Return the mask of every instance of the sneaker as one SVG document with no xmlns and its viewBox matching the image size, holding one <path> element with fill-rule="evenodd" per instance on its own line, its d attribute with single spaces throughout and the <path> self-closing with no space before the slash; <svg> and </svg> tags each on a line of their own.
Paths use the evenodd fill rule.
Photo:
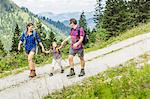
<svg viewBox="0 0 150 99">
<path fill-rule="evenodd" d="M 61 73 L 64 73 L 64 70 L 62 68 Z"/>
<path fill-rule="evenodd" d="M 71 67 L 70 72 L 67 76 L 68 77 L 74 76 L 75 74 L 73 67 L 72 69 Z"/>
<path fill-rule="evenodd" d="M 34 76 L 35 78 L 36 74 L 35 70 L 31 70 L 30 73 L 29 77 L 33 78 Z"/>
<path fill-rule="evenodd" d="M 49 76 L 53 76 L 53 73 L 50 73 Z"/>
<path fill-rule="evenodd" d="M 77 76 L 81 77 L 85 75 L 85 73 L 84 69 L 81 69 L 81 71 L 79 75 Z"/>
</svg>

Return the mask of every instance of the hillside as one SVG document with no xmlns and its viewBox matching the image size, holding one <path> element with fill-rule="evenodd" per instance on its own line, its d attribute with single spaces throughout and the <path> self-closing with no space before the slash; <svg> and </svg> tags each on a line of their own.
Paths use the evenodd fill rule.
<svg viewBox="0 0 150 99">
<path fill-rule="evenodd" d="M 0 34 L 0 40 L 1 40 L 5 50 L 8 51 L 11 49 L 12 41 L 11 43 L 13 35 L 16 24 L 18 24 L 21 31 L 21 32 L 25 30 L 25 27 L 27 23 L 31 22 L 35 24 L 40 20 L 40 19 L 35 16 L 35 15 L 28 11 L 25 11 L 25 9 L 22 9 L 20 8 L 14 3 L 10 0 L 0 0 L 1 12 L 1 20 L 0 20 L 2 24 L 0 24 L 1 33 Z M 51 25 L 47 24 L 43 22 L 42 21 L 42 26 L 44 27 L 46 31 L 53 31 L 58 38 L 62 37 L 62 35 L 64 36 L 61 31 L 57 28 Z"/>
<path fill-rule="evenodd" d="M 69 26 L 69 19 L 72 18 L 77 18 L 75 19 L 79 20 L 81 13 L 82 12 L 78 12 L 66 13 L 58 14 L 54 14 L 50 12 L 43 12 L 45 13 L 41 13 L 37 14 L 40 16 L 44 16 L 49 18 L 55 21 L 59 21 L 66 25 L 67 26 Z M 85 12 L 85 14 L 89 28 L 92 28 L 90 29 L 94 28 L 95 25 L 93 20 L 94 14 L 94 12 Z"/>
</svg>

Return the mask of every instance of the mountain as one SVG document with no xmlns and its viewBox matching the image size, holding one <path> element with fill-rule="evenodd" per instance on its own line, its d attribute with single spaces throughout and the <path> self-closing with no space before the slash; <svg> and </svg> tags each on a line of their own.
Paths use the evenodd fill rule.
<svg viewBox="0 0 150 99">
<path fill-rule="evenodd" d="M 68 23 L 70 22 L 68 22 L 70 18 L 77 18 L 75 19 L 79 20 L 81 13 L 82 12 L 78 12 L 66 13 L 58 14 L 54 14 L 50 12 L 45 12 L 43 13 L 39 13 L 38 16 L 44 16 L 49 18 L 55 21 L 59 21 L 63 23 L 67 26 L 70 25 Z M 85 12 L 86 17 L 87 21 L 89 27 L 92 28 L 94 27 L 94 21 L 93 20 L 94 12 Z"/>
<path fill-rule="evenodd" d="M 63 32 L 64 32 L 67 36 L 69 31 L 70 31 L 70 27 L 63 24 L 62 22 L 58 21 L 57 22 L 52 20 L 52 19 L 47 18 L 44 16 L 39 16 L 40 19 L 48 23 L 49 24 L 50 24 L 54 26 Z"/>
<path fill-rule="evenodd" d="M 1 6 L 0 10 L 1 14 L 0 12 L 0 20 L 1 18 L 0 23 L 1 23 L 0 26 L 0 39 L 2 42 L 6 51 L 9 51 L 11 48 L 12 43 L 12 39 L 14 32 L 14 30 L 17 23 L 22 33 L 23 30 L 24 32 L 27 23 L 31 22 L 35 24 L 36 23 L 39 21 L 43 22 L 42 23 L 42 27 L 48 32 L 49 31 L 53 31 L 58 39 L 63 37 L 65 36 L 62 31 L 52 25 L 48 24 L 41 20 L 35 15 L 28 10 L 29 9 L 22 7 L 24 8 L 19 8 L 13 1 L 9 0 L 0 0 L 0 8 Z"/>
</svg>

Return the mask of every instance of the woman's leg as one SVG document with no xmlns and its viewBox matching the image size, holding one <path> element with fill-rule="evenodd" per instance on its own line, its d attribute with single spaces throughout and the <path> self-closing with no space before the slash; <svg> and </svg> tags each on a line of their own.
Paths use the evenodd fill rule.
<svg viewBox="0 0 150 99">
<path fill-rule="evenodd" d="M 28 61 L 30 70 L 35 70 L 35 66 L 33 60 L 33 59 L 35 52 L 33 52 L 31 51 L 28 56 Z"/>
<path fill-rule="evenodd" d="M 31 51 L 28 56 L 28 61 L 30 70 L 30 74 L 29 77 L 35 77 L 36 76 L 35 67 L 33 60 L 33 59 L 35 52 L 33 52 Z"/>
</svg>

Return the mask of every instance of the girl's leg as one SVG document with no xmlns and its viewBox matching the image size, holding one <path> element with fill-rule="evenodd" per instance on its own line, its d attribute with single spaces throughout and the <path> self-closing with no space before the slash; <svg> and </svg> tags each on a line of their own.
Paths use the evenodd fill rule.
<svg viewBox="0 0 150 99">
<path fill-rule="evenodd" d="M 61 73 L 65 72 L 64 71 L 63 67 L 61 61 L 62 63 L 62 58 L 61 58 L 57 60 L 57 62 L 61 69 Z"/>
<path fill-rule="evenodd" d="M 54 58 L 52 61 L 52 66 L 50 72 L 52 75 L 54 72 L 54 67 L 56 64 L 56 60 Z"/>
</svg>

